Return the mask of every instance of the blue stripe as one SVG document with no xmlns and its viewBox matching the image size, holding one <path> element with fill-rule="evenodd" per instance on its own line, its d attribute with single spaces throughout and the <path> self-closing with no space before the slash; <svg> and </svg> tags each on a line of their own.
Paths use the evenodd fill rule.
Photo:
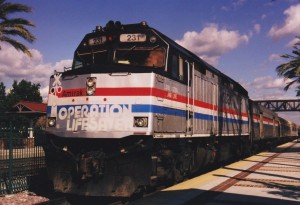
<svg viewBox="0 0 300 205">
<path fill-rule="evenodd" d="M 47 114 L 50 114 L 52 109 L 52 106 L 47 106 Z"/>
<path fill-rule="evenodd" d="M 140 105 L 134 104 L 136 105 L 132 105 L 132 112 L 137 113 L 143 112 L 145 113 L 147 112 L 159 114 L 164 114 L 173 116 L 177 116 L 186 117 L 187 112 L 188 111 L 171 108 L 154 105 Z M 199 120 L 203 120 L 212 121 L 212 120 L 217 121 L 221 121 L 229 123 L 240 124 L 248 124 L 248 121 L 241 120 L 229 118 L 225 118 L 211 115 L 200 113 L 194 113 L 194 118 Z"/>
<path fill-rule="evenodd" d="M 238 119 L 227 118 L 219 117 L 219 121 L 222 121 L 220 120 L 227 122 L 227 123 L 236 124 L 248 124 L 248 121 L 246 121 Z"/>
<path fill-rule="evenodd" d="M 165 107 L 154 105 L 140 105 L 134 104 L 136 105 L 132 105 L 132 112 L 136 113 L 143 112 L 147 112 L 159 114 L 163 114 L 175 116 L 186 116 L 186 111 L 184 110 L 177 109 Z"/>
<path fill-rule="evenodd" d="M 208 120 L 212 121 L 214 119 L 215 122 L 217 119 L 217 117 L 214 117 L 214 116 L 201 113 L 194 113 L 195 120 L 196 119 L 204 120 Z"/>
<path fill-rule="evenodd" d="M 160 106 L 156 105 L 142 104 L 133 104 L 132 107 L 132 112 L 135 113 L 148 113 L 163 114 L 173 116 L 186 117 L 187 113 L 187 111 L 178 109 Z M 241 120 L 229 118 L 220 117 L 201 113 L 196 113 L 195 111 L 194 116 L 194 118 L 198 120 L 205 120 L 210 121 L 215 120 L 213 121 L 218 121 L 237 124 L 248 124 L 248 121 Z M 67 108 L 68 109 L 70 107 L 81 106 L 83 105 L 64 105 L 62 106 L 57 106 L 57 112 L 63 107 Z M 50 114 L 51 112 L 52 107 L 48 105 L 47 109 L 47 113 Z M 128 109 L 128 104 L 122 104 L 120 105 L 127 107 Z M 90 109 L 91 104 L 87 104 L 88 108 Z"/>
</svg>

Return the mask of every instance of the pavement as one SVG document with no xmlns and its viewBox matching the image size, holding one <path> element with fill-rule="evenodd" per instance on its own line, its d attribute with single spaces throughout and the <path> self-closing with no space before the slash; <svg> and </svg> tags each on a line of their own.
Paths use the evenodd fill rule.
<svg viewBox="0 0 300 205">
<path fill-rule="evenodd" d="M 250 205 L 300 205 L 300 142 L 293 141 L 282 145 L 269 152 L 263 152 L 213 171 L 199 176 L 163 190 L 141 199 L 134 201 L 130 205 L 194 205 L 233 205 L 237 204 Z"/>
</svg>

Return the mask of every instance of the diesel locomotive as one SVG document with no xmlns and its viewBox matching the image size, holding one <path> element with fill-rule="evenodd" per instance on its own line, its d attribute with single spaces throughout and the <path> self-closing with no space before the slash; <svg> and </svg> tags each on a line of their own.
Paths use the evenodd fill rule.
<svg viewBox="0 0 300 205">
<path fill-rule="evenodd" d="M 97 26 L 93 32 L 86 34 L 75 51 L 72 67 L 61 72 L 56 72 L 50 78 L 47 114 L 47 135 L 48 143 L 44 146 L 48 172 L 56 191 L 66 193 L 89 196 L 105 196 L 128 197 L 140 190 L 162 183 L 176 183 L 212 164 L 225 162 L 233 158 L 241 158 L 262 147 L 271 146 L 281 140 L 296 136 L 298 126 L 281 118 L 276 114 L 249 99 L 247 91 L 238 83 L 155 29 L 148 26 L 146 22 L 124 25 L 119 22 L 109 21 L 105 27 Z"/>
</svg>

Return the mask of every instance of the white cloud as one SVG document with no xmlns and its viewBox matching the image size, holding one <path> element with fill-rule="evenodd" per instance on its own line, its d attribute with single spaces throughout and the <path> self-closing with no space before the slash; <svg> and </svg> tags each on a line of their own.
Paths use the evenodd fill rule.
<svg viewBox="0 0 300 205">
<path fill-rule="evenodd" d="M 243 6 L 246 1 L 247 0 L 235 0 L 237 1 L 233 2 L 233 6 L 235 7 L 239 7 Z"/>
<path fill-rule="evenodd" d="M 40 89 L 40 93 L 42 97 L 44 102 L 47 102 L 48 101 L 49 87 L 50 86 L 44 86 L 46 87 L 41 87 Z"/>
<path fill-rule="evenodd" d="M 255 24 L 254 26 L 254 30 L 256 34 L 260 33 L 261 28 L 260 24 Z"/>
<path fill-rule="evenodd" d="M 252 85 L 253 87 L 254 85 L 255 89 L 267 89 L 282 88 L 284 87 L 286 83 L 285 83 L 284 79 L 280 78 L 276 78 L 275 80 L 272 76 L 262 76 L 264 77 L 259 77 L 254 79 Z"/>
<path fill-rule="evenodd" d="M 227 11 L 226 12 L 233 10 L 236 10 L 243 6 L 244 6 L 244 5 L 246 1 L 247 0 L 234 0 L 231 4 L 227 5 L 226 3 L 226 6 L 221 6 L 221 8 L 219 8 L 223 11 Z"/>
<path fill-rule="evenodd" d="M 216 65 L 218 64 L 218 60 L 221 55 L 230 51 L 238 47 L 242 43 L 247 43 L 249 40 L 249 36 L 245 35 L 241 35 L 238 31 L 233 31 L 223 28 L 224 29 L 219 29 L 217 24 L 210 24 L 201 31 L 199 32 L 193 31 L 188 31 L 183 35 L 182 39 L 175 41 L 178 43 L 189 50 L 190 50 L 200 57 L 207 61 L 211 64 Z"/>
<path fill-rule="evenodd" d="M 49 77 L 53 74 L 54 70 L 62 71 L 64 66 L 68 67 L 71 66 L 72 60 L 63 60 L 54 64 L 43 64 L 43 57 L 41 53 L 37 50 L 33 49 L 30 50 L 33 56 L 32 59 L 23 53 L 18 51 L 11 46 L 5 43 L 1 43 L 0 57 L 0 82 L 3 82 L 8 90 L 12 85 L 13 80 L 17 80 L 19 83 L 23 79 L 31 82 L 37 84 L 39 83 L 41 86 L 41 94 L 44 99 L 47 97 L 48 89 L 47 87 L 49 82 Z"/>
<path fill-rule="evenodd" d="M 268 60 L 270 61 L 268 62 L 278 62 L 282 60 L 282 58 L 280 54 L 272 54 L 270 55 Z"/>
<path fill-rule="evenodd" d="M 290 48 L 293 48 L 291 47 L 295 46 L 296 42 L 298 45 L 300 43 L 300 39 L 299 38 L 295 38 L 289 42 L 286 46 Z"/>
<path fill-rule="evenodd" d="M 286 86 L 287 81 L 286 81 L 282 78 L 275 78 L 271 76 L 264 76 L 256 78 L 250 82 L 245 82 L 241 83 L 248 91 L 251 99 L 257 100 L 284 99 L 291 99 L 295 98 L 295 94 L 294 90 L 295 86 L 290 87 L 289 91 L 284 91 L 284 87 Z"/>
<path fill-rule="evenodd" d="M 283 25 L 282 26 L 278 26 L 276 25 L 272 26 L 268 34 L 270 36 L 275 39 L 276 39 L 280 38 L 284 36 L 293 34 L 294 35 L 298 35 L 300 32 L 300 4 L 298 4 L 290 7 L 284 11 L 284 14 L 287 16 Z"/>
</svg>

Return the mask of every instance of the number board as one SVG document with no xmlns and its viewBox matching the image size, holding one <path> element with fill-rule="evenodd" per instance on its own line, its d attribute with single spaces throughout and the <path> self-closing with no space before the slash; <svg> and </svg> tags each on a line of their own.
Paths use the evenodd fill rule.
<svg viewBox="0 0 300 205">
<path fill-rule="evenodd" d="M 99 36 L 101 37 L 97 37 L 89 39 L 88 43 L 89 43 L 90 46 L 104 44 L 107 40 L 106 36 Z"/>
<path fill-rule="evenodd" d="M 121 34 L 120 37 L 120 42 L 145 42 L 146 40 L 146 36 L 145 34 L 137 33 L 135 34 Z"/>
</svg>

